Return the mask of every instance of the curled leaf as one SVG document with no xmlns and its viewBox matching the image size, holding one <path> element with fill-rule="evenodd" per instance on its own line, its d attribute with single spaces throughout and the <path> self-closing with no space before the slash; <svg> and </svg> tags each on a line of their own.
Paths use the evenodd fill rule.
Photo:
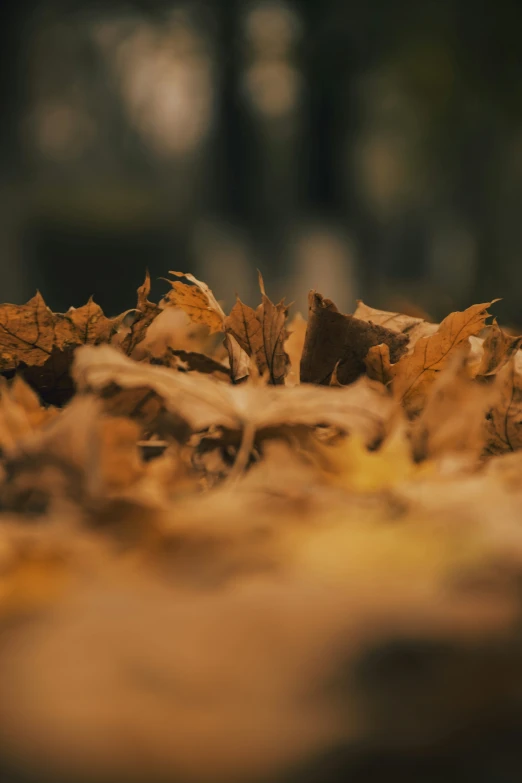
<svg viewBox="0 0 522 783">
<path fill-rule="evenodd" d="M 343 386 L 353 382 L 366 371 L 365 359 L 371 347 L 383 343 L 388 344 L 392 361 L 397 361 L 405 351 L 408 343 L 408 337 L 379 325 L 365 322 L 353 316 L 340 313 L 332 301 L 324 298 L 317 292 L 311 291 L 309 295 L 309 316 L 305 342 L 301 362 L 301 383 L 329 384 L 333 370 L 337 366 L 337 379 Z"/>
<path fill-rule="evenodd" d="M 522 336 L 513 337 L 500 328 L 495 320 L 489 329 L 482 347 L 483 351 L 481 361 L 476 373 L 479 377 L 486 377 L 494 375 L 499 372 L 502 368 L 522 345 Z"/>
<path fill-rule="evenodd" d="M 438 325 L 429 322 L 421 318 L 399 313 L 384 311 L 372 308 L 365 304 L 362 300 L 358 300 L 356 310 L 353 316 L 367 322 L 379 325 L 408 336 L 409 340 L 408 347 L 408 352 L 412 351 L 414 346 L 418 339 L 425 336 L 429 336 L 437 331 Z"/>
</svg>

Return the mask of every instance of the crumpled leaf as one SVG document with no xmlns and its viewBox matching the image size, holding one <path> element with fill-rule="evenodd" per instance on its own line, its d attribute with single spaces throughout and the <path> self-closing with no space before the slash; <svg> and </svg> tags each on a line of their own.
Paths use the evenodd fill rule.
<svg viewBox="0 0 522 783">
<path fill-rule="evenodd" d="M 56 409 L 43 407 L 35 392 L 28 386 L 20 376 L 16 376 L 9 385 L 4 381 L 0 393 L 0 448 L 2 452 L 13 448 L 20 439 L 40 428 L 57 415 Z"/>
<path fill-rule="evenodd" d="M 198 372 L 211 375 L 222 380 L 229 381 L 231 372 L 228 367 L 206 355 L 201 353 L 172 348 L 168 348 L 162 356 L 151 359 L 151 364 L 159 365 L 172 368 L 184 372 Z"/>
<path fill-rule="evenodd" d="M 203 324 L 209 327 L 211 333 L 224 331 L 223 324 L 225 314 L 209 287 L 191 274 L 171 271 L 169 274 L 189 280 L 192 285 L 176 281 L 167 280 L 173 288 L 164 298 L 165 302 L 182 308 L 193 322 Z"/>
<path fill-rule="evenodd" d="M 493 302 L 473 306 L 462 312 L 451 313 L 441 323 L 437 331 L 432 336 L 419 338 L 412 353 L 402 357 L 393 367 L 393 382 L 394 392 L 401 401 L 409 415 L 413 416 L 421 411 L 427 394 L 437 375 L 447 364 L 455 350 L 467 345 L 469 351 L 469 337 L 477 334 L 482 330 L 489 315 L 487 310 Z"/>
<path fill-rule="evenodd" d="M 467 351 L 457 350 L 435 380 L 421 414 L 413 421 L 410 432 L 413 454 L 417 460 L 440 457 L 445 454 L 458 455 L 465 455 L 473 459 L 478 458 L 484 449 L 485 433 L 485 417 L 491 403 L 492 387 L 474 382 L 467 361 Z"/>
<path fill-rule="evenodd" d="M 211 377 L 175 372 L 165 368 L 134 362 L 108 346 L 85 347 L 76 353 L 73 374 L 80 392 L 96 392 L 104 398 L 105 391 L 117 385 L 119 389 L 138 391 L 141 395 L 145 389 L 161 399 L 167 410 L 183 418 L 194 432 L 217 426 L 233 430 L 241 429 L 247 424 L 255 431 L 265 428 L 283 426 L 333 426 L 344 432 L 359 431 L 367 443 L 378 441 L 385 434 L 385 422 L 395 404 L 382 388 L 365 379 L 345 389 L 319 388 L 303 386 L 289 388 L 223 384 Z"/>
<path fill-rule="evenodd" d="M 386 386 L 393 380 L 393 372 L 390 360 L 390 354 L 388 345 L 383 343 L 378 345 L 372 346 L 369 350 L 364 360 L 367 375 L 370 378 L 381 383 Z"/>
<path fill-rule="evenodd" d="M 233 381 L 237 383 L 246 379 L 250 375 L 251 362 L 250 358 L 244 349 L 240 345 L 234 336 L 230 333 L 226 333 L 224 343 L 229 356 L 230 374 Z"/>
<path fill-rule="evenodd" d="M 517 352 L 500 371 L 497 376 L 495 393 L 496 397 L 487 417 L 486 426 L 486 451 L 490 454 L 499 454 L 515 451 L 522 447 L 522 356 Z"/>
<path fill-rule="evenodd" d="M 151 288 L 150 274 L 147 270 L 144 282 L 137 290 L 137 304 L 135 317 L 131 325 L 128 333 L 123 340 L 121 344 L 121 349 L 130 356 L 138 344 L 144 340 L 149 327 L 162 311 L 159 306 L 149 301 L 149 297 Z"/>
<path fill-rule="evenodd" d="M 408 343 L 408 337 L 379 325 L 368 323 L 352 316 L 341 314 L 331 300 L 325 299 L 317 292 L 311 291 L 309 295 L 309 312 L 305 343 L 302 356 L 300 377 L 302 383 L 329 384 L 334 369 L 337 365 L 337 379 L 343 386 L 353 382 L 365 372 L 365 359 L 371 347 L 386 342 L 390 349 L 392 361 L 396 362 L 405 351 Z"/>
<path fill-rule="evenodd" d="M 409 337 L 408 352 L 412 351 L 414 346 L 418 339 L 425 336 L 430 336 L 437 331 L 439 325 L 428 322 L 421 318 L 415 317 L 408 315 L 379 310 L 368 306 L 361 300 L 357 300 L 357 307 L 353 316 L 367 322 L 379 325 L 408 336 Z"/>
<path fill-rule="evenodd" d="M 482 355 L 481 360 L 476 372 L 476 376 L 487 377 L 497 374 L 513 355 L 522 346 L 522 336 L 513 337 L 500 328 L 495 318 L 493 323 L 489 329 L 482 346 Z"/>
</svg>

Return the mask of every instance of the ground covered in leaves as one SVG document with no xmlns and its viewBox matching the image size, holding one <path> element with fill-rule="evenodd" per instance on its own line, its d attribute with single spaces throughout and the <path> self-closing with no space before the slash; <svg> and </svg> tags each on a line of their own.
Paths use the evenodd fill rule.
<svg viewBox="0 0 522 783">
<path fill-rule="evenodd" d="M 522 339 L 503 330 L 489 314 L 494 302 L 475 305 L 433 324 L 421 318 L 375 310 L 360 301 L 353 316 L 340 313 L 332 301 L 310 291 L 308 315 L 289 318 L 287 305 L 270 301 L 260 277 L 260 303 L 255 310 L 239 299 L 227 315 L 206 285 L 189 274 L 170 273 L 163 300 L 151 303 L 149 277 L 138 290 L 136 307 L 109 319 L 93 301 L 63 314 L 52 313 L 39 293 L 24 306 L 0 305 L 0 780 L 37 783 L 124 783 L 287 781 L 514 781 L 522 779 L 522 604 Z"/>
</svg>

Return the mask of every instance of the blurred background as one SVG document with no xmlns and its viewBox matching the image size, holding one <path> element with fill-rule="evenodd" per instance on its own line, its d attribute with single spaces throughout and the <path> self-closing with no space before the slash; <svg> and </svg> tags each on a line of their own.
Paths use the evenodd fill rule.
<svg viewBox="0 0 522 783">
<path fill-rule="evenodd" d="M 423 310 L 435 318 L 475 302 L 504 297 L 495 310 L 508 323 L 522 326 L 522 4 L 517 0 L 259 0 L 145 0 L 141 2 L 25 0 L 2 9 L 0 55 L 0 300 L 22 303 L 39 287 L 53 310 L 81 305 L 91 293 L 109 314 L 132 306 L 146 266 L 155 279 L 171 269 L 194 272 L 230 307 L 236 290 L 246 300 L 257 304 L 256 267 L 261 268 L 271 297 L 286 295 L 305 311 L 307 289 L 314 286 L 347 311 L 359 296 L 374 306 Z"/>
</svg>

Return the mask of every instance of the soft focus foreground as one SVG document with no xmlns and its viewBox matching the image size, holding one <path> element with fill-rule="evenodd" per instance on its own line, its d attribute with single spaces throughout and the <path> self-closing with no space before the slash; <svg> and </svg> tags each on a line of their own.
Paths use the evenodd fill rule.
<svg viewBox="0 0 522 783">
<path fill-rule="evenodd" d="M 63 314 L 53 313 L 38 294 L 25 305 L 0 305 L 0 443 L 2 450 L 0 501 L 0 765 L 2 782 L 46 783 L 318 781 L 516 781 L 522 774 L 519 746 L 522 737 L 522 639 L 520 635 L 522 415 L 522 341 L 491 321 L 488 302 L 448 315 L 438 326 L 412 316 L 375 310 L 360 301 L 354 315 L 342 315 L 331 301 L 311 291 L 307 319 L 270 300 L 260 277 L 260 304 L 254 309 L 239 300 L 227 315 L 206 285 L 189 274 L 171 273 L 169 290 L 158 304 L 151 302 L 148 276 L 139 290 L 136 307 L 109 319 L 93 301 Z"/>
</svg>

